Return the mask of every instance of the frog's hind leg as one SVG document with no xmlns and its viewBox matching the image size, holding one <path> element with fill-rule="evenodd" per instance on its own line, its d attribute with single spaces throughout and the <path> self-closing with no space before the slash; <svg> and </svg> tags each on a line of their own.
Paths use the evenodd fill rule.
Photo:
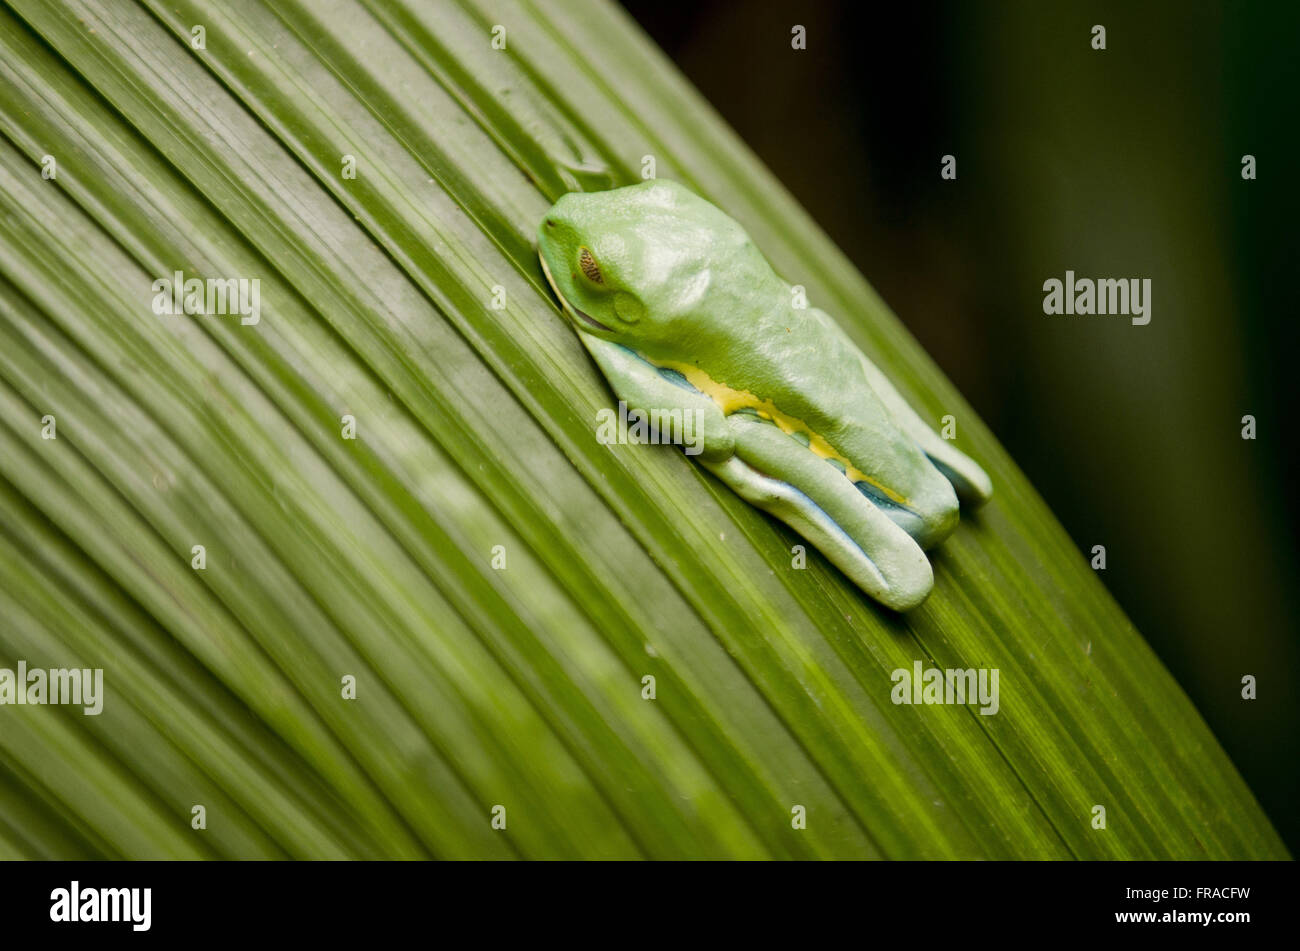
<svg viewBox="0 0 1300 951">
<path fill-rule="evenodd" d="M 861 494 L 843 474 L 772 425 L 735 415 L 728 417 L 737 453 L 724 461 L 704 464 L 744 499 L 783 520 L 810 541 L 867 594 L 889 607 L 902 612 L 920 604 L 932 588 L 933 574 L 925 554 L 911 536 Z"/>
<path fill-rule="evenodd" d="M 952 485 L 961 501 L 972 508 L 980 506 L 991 498 L 993 491 L 992 481 L 985 471 L 974 461 L 938 435 L 912 408 L 883 373 L 864 356 L 861 362 L 869 383 L 901 428 L 916 442 L 932 463 Z"/>
</svg>

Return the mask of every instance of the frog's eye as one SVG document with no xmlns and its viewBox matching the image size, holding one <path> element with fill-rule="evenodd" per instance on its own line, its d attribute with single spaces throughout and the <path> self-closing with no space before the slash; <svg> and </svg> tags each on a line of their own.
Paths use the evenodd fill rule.
<svg viewBox="0 0 1300 951">
<path fill-rule="evenodd" d="M 580 268 L 585 276 L 594 283 L 603 285 L 604 281 L 600 269 L 590 251 L 585 247 L 581 247 L 578 262 Z"/>
</svg>

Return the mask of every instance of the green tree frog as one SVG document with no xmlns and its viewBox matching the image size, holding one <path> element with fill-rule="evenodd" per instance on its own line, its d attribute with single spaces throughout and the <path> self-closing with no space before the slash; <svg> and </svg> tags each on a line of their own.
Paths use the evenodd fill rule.
<svg viewBox="0 0 1300 951">
<path fill-rule="evenodd" d="M 933 587 L 933 572 L 924 551 L 946 538 L 958 521 L 958 497 L 973 506 L 988 500 L 993 486 L 985 471 L 929 428 L 827 313 L 805 303 L 775 272 L 738 223 L 684 186 L 662 179 L 602 192 L 566 194 L 551 207 L 539 227 L 539 254 L 543 271 L 570 322 L 620 400 L 644 411 L 679 410 L 700 421 L 698 462 L 747 501 L 778 517 L 806 538 L 866 593 L 896 611 L 916 607 Z"/>
</svg>

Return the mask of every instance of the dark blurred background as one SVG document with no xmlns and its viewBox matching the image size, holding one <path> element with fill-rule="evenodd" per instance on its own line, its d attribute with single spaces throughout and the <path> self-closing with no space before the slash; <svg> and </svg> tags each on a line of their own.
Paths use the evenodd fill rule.
<svg viewBox="0 0 1300 951">
<path fill-rule="evenodd" d="M 626 0 L 624 5 L 847 253 L 1000 438 L 1084 552 L 1106 545 L 1104 581 L 1204 715 L 1294 853 L 1300 854 L 1297 578 L 1297 454 L 1284 451 L 1293 432 L 1300 254 L 1296 176 L 1300 173 L 1300 3 L 997 3 L 873 4 L 843 0 L 704 0 L 688 3 Z M 1125 318 L 1044 317 L 1042 282 L 1069 269 L 1079 276 L 1152 278 L 1152 322 L 1137 328 Z M 1244 674 L 1258 677 L 1258 700 L 1240 699 Z M 957 181 L 939 178 L 944 154 L 957 156 Z M 807 27 L 807 50 L 790 49 L 793 24 Z M 1244 154 L 1257 157 L 1257 180 L 1240 177 Z M 1091 49 L 1093 24 L 1106 26 L 1106 50 Z M 1245 414 L 1257 418 L 1258 439 L 1240 438 Z"/>
</svg>

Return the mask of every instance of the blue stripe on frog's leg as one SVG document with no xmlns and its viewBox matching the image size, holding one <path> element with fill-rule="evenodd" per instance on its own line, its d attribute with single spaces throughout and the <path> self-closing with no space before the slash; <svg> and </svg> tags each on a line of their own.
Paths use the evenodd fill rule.
<svg viewBox="0 0 1300 951">
<path fill-rule="evenodd" d="M 923 519 L 915 512 L 889 498 L 882 492 L 868 482 L 861 481 L 854 483 L 855 488 L 865 496 L 869 502 L 878 508 L 892 521 L 920 543 L 922 538 L 929 530 Z"/>
<path fill-rule="evenodd" d="M 676 370 L 664 367 L 656 367 L 659 373 L 664 379 L 681 388 L 699 394 L 704 395 L 701 391 L 692 384 L 689 381 L 683 374 Z"/>
<path fill-rule="evenodd" d="M 702 454 L 695 457 L 701 461 L 724 459 L 733 453 L 732 437 L 721 410 L 712 399 L 688 384 L 684 387 L 629 348 L 582 333 L 581 340 L 597 363 L 619 399 L 625 402 L 630 410 L 694 412 L 694 433 L 698 438 Z"/>
</svg>

